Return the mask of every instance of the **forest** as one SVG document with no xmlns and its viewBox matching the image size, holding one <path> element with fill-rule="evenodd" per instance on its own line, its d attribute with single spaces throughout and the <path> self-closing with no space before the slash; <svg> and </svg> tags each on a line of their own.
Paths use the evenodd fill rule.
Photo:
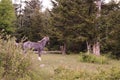
<svg viewBox="0 0 120 80">
<path fill-rule="evenodd" d="M 103 2 L 105 1 L 87 0 L 83 1 L 79 0 L 72 0 L 74 1 L 69 0 L 67 1 L 63 0 L 59 0 L 56 2 L 52 1 L 53 5 L 53 9 L 52 10 L 46 9 L 43 13 L 41 2 L 38 0 L 24 1 L 25 6 L 23 9 L 21 4 L 12 4 L 10 0 L 2 0 L 0 4 L 0 27 L 1 31 L 4 30 L 4 33 L 9 34 L 16 37 L 18 43 L 24 37 L 31 41 L 37 41 L 44 37 L 45 36 L 49 36 L 51 40 L 50 44 L 48 47 L 49 50 L 60 50 L 60 46 L 61 46 L 65 49 L 62 49 L 67 53 L 74 52 L 78 53 L 79 52 L 85 52 L 87 51 L 91 53 L 98 54 L 110 54 L 114 55 L 118 57 L 120 52 L 120 36 L 119 38 L 120 30 L 120 6 L 119 1 L 117 4 L 114 0 L 108 3 Z"/>
<path fill-rule="evenodd" d="M 17 50 L 16 47 L 12 43 L 20 43 L 27 41 L 31 41 L 35 42 L 40 41 L 43 37 L 48 36 L 50 39 L 50 44 L 47 45 L 44 50 L 47 51 L 61 51 L 63 55 L 69 56 L 69 57 L 65 58 L 63 57 L 66 61 L 70 57 L 73 58 L 79 57 L 77 56 L 75 55 L 81 55 L 83 56 L 78 58 L 83 61 L 88 62 L 96 63 L 94 60 L 101 64 L 108 63 L 105 61 L 101 61 L 101 58 L 106 59 L 104 55 L 108 56 L 113 59 L 118 60 L 120 59 L 120 1 L 116 2 L 115 0 L 111 0 L 108 4 L 103 0 L 55 0 L 57 1 L 51 0 L 53 7 L 52 9 L 47 9 L 44 11 L 42 11 L 43 5 L 42 7 L 42 2 L 38 0 L 27 0 L 17 4 L 11 2 L 13 1 L 9 0 L 1 0 L 0 3 L 0 54 L 3 56 L 0 56 L 0 75 L 0 79 L 5 80 L 40 80 L 37 78 L 39 78 L 35 69 L 34 68 L 35 72 L 30 72 L 31 69 L 30 64 L 34 61 L 36 62 L 34 66 L 35 67 L 36 67 L 38 62 L 34 60 L 32 61 L 28 61 L 31 57 L 31 55 L 35 57 L 37 56 L 32 54 L 30 55 L 27 54 L 27 58 L 22 55 L 21 56 L 21 47 L 17 47 Z M 117 69 L 112 71 L 116 71 L 115 74 L 113 73 L 114 78 L 112 77 L 105 77 L 104 75 L 109 76 L 113 74 L 106 75 L 108 74 L 108 73 L 101 70 L 98 74 L 99 75 L 93 77 L 92 78 L 90 74 L 84 72 L 85 75 L 78 74 L 80 73 L 78 72 L 72 71 L 68 69 L 62 67 L 62 68 L 58 66 L 58 68 L 53 70 L 58 74 L 53 77 L 52 75 L 52 78 L 51 77 L 49 73 L 49 78 L 51 78 L 51 79 L 45 79 L 45 75 L 43 79 L 41 80 L 119 80 L 120 78 L 119 74 L 120 72 L 119 68 L 115 68 Z M 46 57 L 50 58 L 51 56 L 49 53 L 47 56 L 43 55 L 44 56 L 46 60 Z M 73 73 L 72 79 L 68 78 L 68 76 L 72 75 L 71 72 Z M 16 75 L 20 75 L 20 79 L 16 79 Z M 59 57 L 54 54 L 52 55 L 57 58 Z M 29 76 L 34 76 L 34 79 L 29 77 Z M 54 59 L 51 65 L 54 65 Z M 87 74 L 89 79 L 85 78 Z M 21 3 L 25 4 L 24 5 L 24 9 L 23 7 Z M 95 57 L 99 56 L 100 60 Z M 10 75 L 14 75 L 13 77 L 9 77 L 7 76 L 12 76 Z M 60 60 L 61 58 L 61 57 L 58 53 Z M 72 64 L 68 62 L 69 63 L 63 63 L 66 64 Z M 33 53 L 30 50 L 29 53 Z M 16 53 L 20 53 L 20 54 L 14 54 Z M 76 64 L 74 65 L 78 64 L 73 60 Z M 19 71 L 14 71 L 14 70 L 18 70 Z M 5 53 L 7 54 L 3 54 L 1 53 Z M 103 76 L 103 78 L 99 77 Z M 87 55 L 83 54 L 86 53 Z M 23 57 L 23 59 L 20 58 Z M 45 62 L 44 59 L 43 62 Z M 3 77 L 1 77 L 2 74 Z M 28 68 L 29 65 L 29 70 Z M 61 73 L 63 72 L 64 74 Z M 33 74 L 28 74 L 31 73 Z M 47 76 L 48 77 L 48 73 Z"/>
</svg>

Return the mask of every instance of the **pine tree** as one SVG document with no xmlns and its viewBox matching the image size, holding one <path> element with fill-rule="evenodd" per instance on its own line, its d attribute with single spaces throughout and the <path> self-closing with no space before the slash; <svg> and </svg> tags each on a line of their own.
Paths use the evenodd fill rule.
<svg viewBox="0 0 120 80">
<path fill-rule="evenodd" d="M 9 33 L 13 33 L 15 30 L 14 22 L 16 19 L 14 8 L 11 0 L 1 0 L 0 3 L 0 30 L 3 30 L 3 28 L 5 32 Z"/>
<path fill-rule="evenodd" d="M 103 6 L 102 14 L 104 14 L 103 18 L 104 16 L 104 19 L 102 21 L 102 26 L 107 28 L 102 29 L 105 30 L 103 35 L 102 42 L 102 51 L 106 52 L 110 52 L 114 55 L 118 57 L 120 56 L 119 54 L 120 52 L 120 46 L 119 48 L 120 44 L 120 35 L 119 37 L 120 33 L 120 26 L 119 28 L 120 24 L 119 21 L 120 23 L 120 9 L 119 5 L 120 7 L 120 2 L 118 3 L 117 3 L 113 1 L 109 3 L 104 5 Z"/>
<path fill-rule="evenodd" d="M 53 23 L 53 24 L 58 31 L 57 30 L 57 34 L 60 34 L 59 39 L 60 37 L 61 42 L 66 43 L 66 44 L 63 45 L 66 45 L 67 44 L 67 47 L 69 47 L 69 44 L 79 42 L 79 43 L 81 42 L 85 42 L 85 40 L 90 40 L 92 38 L 93 40 L 93 33 L 92 33 L 94 30 L 94 22 L 93 18 L 94 19 L 96 15 L 95 10 L 95 3 L 94 5 L 93 0 L 88 0 L 84 1 L 78 0 L 71 0 L 73 1 L 69 0 L 66 1 L 62 0 L 58 0 L 58 5 L 56 4 L 52 11 Z M 70 46 L 71 46 L 75 45 L 73 44 L 71 45 Z"/>
<path fill-rule="evenodd" d="M 25 5 L 26 3 L 25 7 L 26 8 L 22 10 L 22 14 L 19 14 L 18 17 L 18 21 L 19 19 L 18 24 L 19 24 L 20 22 L 20 26 L 18 25 L 17 33 L 17 37 L 20 38 L 24 37 L 24 36 L 28 38 L 28 39 L 33 41 L 40 40 L 43 35 L 42 36 L 43 31 L 42 33 L 43 29 L 43 16 L 42 18 L 43 15 L 41 11 L 41 2 L 38 0 L 32 0 L 30 1 L 25 1 Z"/>
<path fill-rule="evenodd" d="M 51 14 L 52 14 L 53 25 L 56 29 L 57 30 L 56 33 L 57 34 L 56 37 L 62 42 L 67 44 L 67 48 L 70 50 L 69 46 L 73 46 L 76 44 L 74 43 L 78 41 L 80 42 L 81 40 L 81 43 L 85 44 L 86 41 L 87 47 L 88 52 L 94 53 L 96 55 L 100 55 L 101 48 L 101 46 L 103 50 L 103 45 L 104 40 L 107 40 L 109 34 L 108 33 L 110 29 L 114 29 L 107 27 L 113 23 L 108 22 L 110 17 L 113 21 L 119 21 L 118 19 L 114 20 L 109 16 L 112 13 L 110 12 L 117 13 L 119 18 L 119 6 L 115 4 L 115 3 L 110 6 L 107 4 L 105 4 L 99 0 L 71 0 L 73 1 L 69 0 L 65 1 L 66 0 L 57 0 L 58 3 L 53 2 L 54 6 L 54 7 Z M 85 46 L 80 47 L 85 49 Z M 117 12 L 113 11 L 117 9 Z M 115 24 L 118 26 L 118 23 Z M 81 46 L 76 46 L 79 47 Z M 102 7 L 102 11 L 101 9 Z"/>
</svg>

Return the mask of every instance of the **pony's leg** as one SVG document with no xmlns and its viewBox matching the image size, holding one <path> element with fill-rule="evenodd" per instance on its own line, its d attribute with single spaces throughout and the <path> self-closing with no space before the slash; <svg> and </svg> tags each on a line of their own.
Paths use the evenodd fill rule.
<svg viewBox="0 0 120 80">
<path fill-rule="evenodd" d="M 38 57 L 38 60 L 41 61 L 41 57 Z"/>
<path fill-rule="evenodd" d="M 39 55 L 38 60 L 41 61 L 41 53 L 39 51 L 38 55 L 38 57 Z"/>
</svg>

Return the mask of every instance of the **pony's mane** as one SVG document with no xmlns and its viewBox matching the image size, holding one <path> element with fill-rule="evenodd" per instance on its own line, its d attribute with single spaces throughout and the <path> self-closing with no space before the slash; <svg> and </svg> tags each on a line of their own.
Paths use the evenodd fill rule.
<svg viewBox="0 0 120 80">
<path fill-rule="evenodd" d="M 45 37 L 41 40 L 37 42 L 41 43 L 47 38 L 49 37 Z"/>
</svg>

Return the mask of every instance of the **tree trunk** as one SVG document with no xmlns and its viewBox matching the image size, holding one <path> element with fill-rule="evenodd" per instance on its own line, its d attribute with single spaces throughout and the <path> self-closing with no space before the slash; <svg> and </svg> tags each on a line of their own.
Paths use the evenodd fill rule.
<svg viewBox="0 0 120 80">
<path fill-rule="evenodd" d="M 66 53 L 66 45 L 65 42 L 63 46 L 60 46 L 61 51 L 64 56 Z"/>
<path fill-rule="evenodd" d="M 96 7 L 98 8 L 97 13 L 96 19 L 97 18 L 101 16 L 101 0 L 97 0 L 96 3 Z"/>
<path fill-rule="evenodd" d="M 98 36 L 99 38 L 98 34 L 95 42 L 93 45 L 93 54 L 97 55 L 98 57 L 100 54 L 100 44 L 98 40 Z M 100 17 L 101 15 L 101 0 L 96 0 L 96 5 L 98 9 L 97 12 L 96 19 Z"/>
<path fill-rule="evenodd" d="M 101 43 L 97 42 L 93 44 L 93 54 L 97 55 L 98 57 L 100 54 L 100 44 Z"/>
<path fill-rule="evenodd" d="M 87 54 L 90 54 L 91 52 L 91 43 L 90 45 L 87 41 L 86 43 L 87 45 Z"/>
</svg>

